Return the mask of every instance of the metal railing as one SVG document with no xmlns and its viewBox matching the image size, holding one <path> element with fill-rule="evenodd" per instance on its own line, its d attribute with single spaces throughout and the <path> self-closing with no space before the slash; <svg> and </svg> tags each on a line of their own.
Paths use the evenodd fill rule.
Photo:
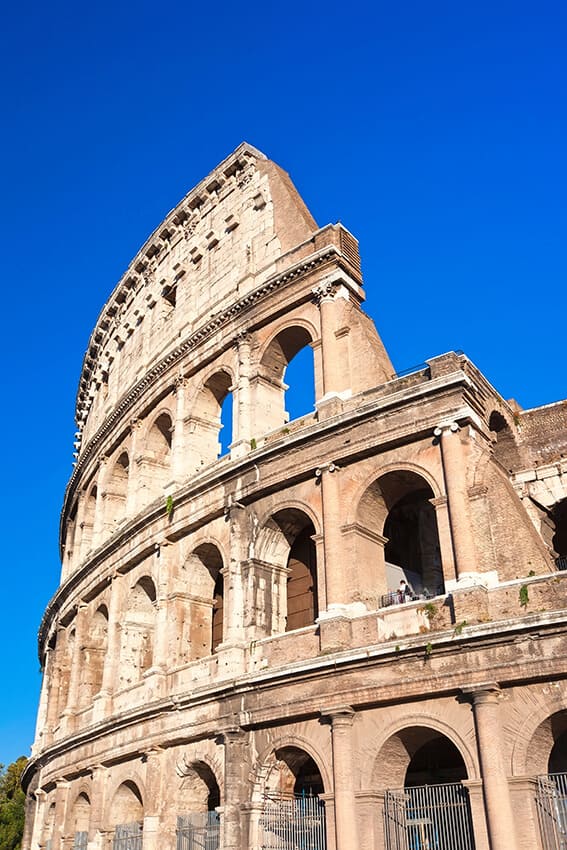
<svg viewBox="0 0 567 850">
<path fill-rule="evenodd" d="M 88 831 L 80 831 L 75 833 L 73 845 L 73 850 L 87 850 L 88 840 Z"/>
<path fill-rule="evenodd" d="M 177 817 L 176 846 L 177 850 L 218 850 L 220 843 L 220 815 L 214 811 L 195 812 L 182 815 Z"/>
<path fill-rule="evenodd" d="M 292 797 L 282 795 L 265 799 L 260 822 L 262 850 L 326 850 L 325 803 L 317 796 L 304 795 Z"/>
<path fill-rule="evenodd" d="M 142 824 L 138 822 L 133 823 L 117 825 L 115 829 L 112 848 L 115 850 L 142 850 L 142 842 L 143 838 L 142 829 Z"/>
<path fill-rule="evenodd" d="M 560 556 L 555 559 L 556 566 L 558 571 L 567 571 L 567 556 Z"/>
<path fill-rule="evenodd" d="M 567 773 L 556 773 L 537 777 L 536 805 L 544 850 L 567 850 Z"/>
<path fill-rule="evenodd" d="M 460 783 L 447 784 L 429 785 L 386 791 L 384 803 L 384 829 L 386 850 L 475 850 L 468 790 Z"/>
</svg>

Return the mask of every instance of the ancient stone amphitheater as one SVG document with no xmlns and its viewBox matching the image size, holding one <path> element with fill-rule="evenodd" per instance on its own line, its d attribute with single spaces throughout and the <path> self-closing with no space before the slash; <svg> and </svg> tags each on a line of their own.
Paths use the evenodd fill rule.
<svg viewBox="0 0 567 850">
<path fill-rule="evenodd" d="M 467 850 L 564 849 L 567 829 L 567 502 L 567 401 L 526 411 L 504 400 L 462 352 L 437 355 L 409 374 L 397 375 L 370 318 L 361 309 L 363 293 L 357 240 L 341 225 L 318 227 L 285 172 L 255 149 L 244 143 L 181 201 L 141 248 L 100 314 L 86 351 L 78 392 L 76 462 L 64 499 L 61 523 L 62 583 L 47 608 L 38 637 L 44 680 L 32 757 L 26 771 L 27 815 L 24 850 Z M 315 409 L 290 421 L 286 411 L 286 367 L 299 351 L 312 352 Z"/>
</svg>

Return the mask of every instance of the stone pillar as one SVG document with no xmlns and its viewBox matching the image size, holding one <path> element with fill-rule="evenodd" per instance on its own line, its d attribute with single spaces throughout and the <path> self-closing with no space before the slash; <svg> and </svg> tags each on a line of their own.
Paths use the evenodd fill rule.
<svg viewBox="0 0 567 850">
<path fill-rule="evenodd" d="M 63 850 L 64 842 L 64 832 L 66 820 L 66 810 L 68 794 L 70 786 L 70 782 L 63 780 L 57 780 L 55 792 L 55 818 L 52 847 L 51 850 Z"/>
<path fill-rule="evenodd" d="M 49 688 L 47 712 L 47 732 L 45 744 L 49 745 L 53 740 L 55 730 L 58 726 L 60 721 L 61 701 L 61 690 L 62 678 L 61 673 L 62 657 L 62 645 L 64 638 L 65 630 L 59 627 L 57 631 L 55 647 L 49 651 L 51 655 L 51 674 L 49 680 Z"/>
<path fill-rule="evenodd" d="M 234 394 L 233 411 L 233 438 L 232 442 L 234 447 L 231 452 L 235 457 L 239 457 L 247 453 L 251 447 L 250 442 L 253 436 L 252 431 L 252 411 L 250 377 L 251 361 L 251 352 L 250 337 L 246 331 L 241 331 L 237 336 L 238 373 L 236 390 Z"/>
<path fill-rule="evenodd" d="M 244 624 L 243 620 L 244 608 L 244 595 L 242 577 L 242 562 L 246 559 L 248 547 L 247 530 L 247 511 L 243 506 L 233 503 L 228 510 L 228 514 L 230 526 L 230 562 L 223 570 L 224 580 L 224 625 L 223 644 L 241 643 L 244 639 Z"/>
<path fill-rule="evenodd" d="M 93 721 L 100 721 L 111 712 L 112 696 L 117 688 L 118 671 L 120 662 L 121 636 L 121 623 L 124 612 L 124 603 L 127 587 L 126 579 L 121 573 L 117 573 L 113 576 L 110 597 L 107 645 L 102 678 L 102 686 L 94 701 L 93 714 Z"/>
<path fill-rule="evenodd" d="M 172 478 L 175 483 L 181 484 L 187 479 L 189 472 L 187 468 L 186 457 L 186 425 L 185 421 L 186 413 L 186 401 L 188 382 L 181 374 L 175 381 L 176 408 L 174 426 L 172 436 Z"/>
<path fill-rule="evenodd" d="M 323 401 L 332 396 L 336 396 L 348 389 L 343 386 L 344 379 L 341 373 L 343 366 L 339 353 L 336 333 L 339 327 L 337 298 L 348 298 L 347 289 L 336 282 L 327 281 L 313 289 L 313 293 L 320 310 L 321 343 L 323 383 L 323 397 L 318 401 Z"/>
<path fill-rule="evenodd" d="M 107 468 L 107 457 L 101 456 L 99 463 L 99 468 L 97 474 L 97 488 L 95 512 L 92 533 L 92 548 L 95 549 L 101 544 L 104 528 L 104 521 L 105 491 Z"/>
<path fill-rule="evenodd" d="M 127 518 L 132 518 L 136 513 L 143 501 L 140 497 L 139 489 L 141 476 L 139 466 L 140 462 L 139 455 L 139 441 L 142 422 L 139 418 L 130 420 L 130 431 L 131 435 L 129 459 L 128 480 L 126 504 L 126 508 L 125 513 Z"/>
<path fill-rule="evenodd" d="M 145 754 L 146 766 L 146 788 L 143 827 L 143 850 L 160 850 L 160 834 L 159 825 L 161 809 L 160 803 L 164 798 L 162 791 L 162 776 L 161 765 L 162 751 L 158 748 L 153 748 Z"/>
<path fill-rule="evenodd" d="M 75 637 L 71 662 L 67 700 L 66 706 L 62 716 L 66 717 L 65 732 L 71 732 L 75 727 L 74 716 L 79 706 L 79 689 L 83 652 L 85 644 L 88 625 L 88 606 L 84 603 L 80 603 L 75 617 Z"/>
<path fill-rule="evenodd" d="M 448 500 L 450 522 L 456 565 L 456 573 L 458 580 L 466 574 L 477 573 L 477 565 L 474 540 L 470 517 L 466 470 L 466 465 L 460 436 L 461 432 L 458 423 L 454 422 L 447 426 L 441 426 L 435 429 L 434 433 L 440 442 L 445 484 Z"/>
<path fill-rule="evenodd" d="M 511 803 L 510 792 L 502 745 L 503 735 L 500 719 L 499 701 L 501 694 L 499 687 L 495 682 L 463 689 L 463 692 L 471 695 L 473 704 L 478 751 L 483 784 L 483 789 L 488 831 L 491 850 L 507 850 L 518 847 L 515 834 L 515 827 Z"/>
<path fill-rule="evenodd" d="M 237 727 L 223 731 L 219 739 L 224 745 L 224 786 L 225 792 L 222 819 L 222 832 L 221 845 L 224 850 L 240 850 L 247 845 L 247 836 L 242 835 L 241 811 L 248 798 L 247 777 L 249 768 L 248 763 L 248 734 L 241 729 Z"/>
<path fill-rule="evenodd" d="M 355 798 L 355 775 L 353 763 L 352 729 L 355 713 L 350 706 L 341 706 L 324 710 L 322 714 L 330 718 L 332 743 L 335 822 L 336 850 L 349 850 L 359 847 L 357 836 L 358 826 Z"/>
<path fill-rule="evenodd" d="M 435 509 L 438 531 L 444 582 L 453 581 L 457 578 L 453 549 L 451 533 L 451 526 L 449 517 L 448 500 L 446 497 L 437 497 L 429 500 Z"/>
<path fill-rule="evenodd" d="M 343 570 L 344 566 L 342 555 L 342 538 L 340 530 L 341 520 L 340 487 L 340 470 L 333 462 L 319 468 L 316 472 L 316 476 L 321 487 L 321 493 L 323 524 L 323 537 L 326 608 L 327 615 L 344 612 L 346 602 Z"/>
<path fill-rule="evenodd" d="M 27 831 L 29 824 L 26 818 L 26 827 L 22 842 L 22 850 L 35 850 L 41 846 L 44 829 L 45 818 L 47 809 L 47 793 L 42 789 L 35 790 L 36 805 L 36 809 L 30 836 L 28 836 Z"/>
<path fill-rule="evenodd" d="M 169 570 L 168 557 L 171 553 L 172 546 L 164 540 L 155 555 L 159 560 L 157 572 L 158 579 L 157 583 L 156 606 L 153 652 L 151 672 L 157 673 L 164 680 L 167 669 L 169 657 L 169 606 L 168 601 L 169 581 Z"/>
<path fill-rule="evenodd" d="M 91 805 L 89 833 L 88 850 L 104 850 L 107 837 L 105 820 L 106 786 L 107 768 L 101 765 L 95 765 L 92 770 L 92 792 L 90 796 Z"/>
</svg>

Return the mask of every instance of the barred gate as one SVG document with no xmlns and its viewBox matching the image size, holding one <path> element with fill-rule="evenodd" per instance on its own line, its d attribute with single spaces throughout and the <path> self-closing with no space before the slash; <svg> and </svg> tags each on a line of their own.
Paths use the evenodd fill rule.
<svg viewBox="0 0 567 850">
<path fill-rule="evenodd" d="M 537 777 L 536 805 L 544 850 L 567 850 L 567 773 L 557 773 Z"/>
<path fill-rule="evenodd" d="M 220 815 L 214 811 L 205 812 L 191 813 L 177 817 L 177 850 L 218 850 L 220 841 Z"/>
<path fill-rule="evenodd" d="M 82 831 L 80 832 L 76 832 L 74 837 L 73 850 L 87 850 L 88 838 L 88 831 Z"/>
<path fill-rule="evenodd" d="M 325 803 L 317 796 L 302 795 L 295 797 L 265 797 L 260 823 L 261 841 L 261 850 L 326 850 Z"/>
<path fill-rule="evenodd" d="M 113 841 L 113 850 L 142 850 L 142 824 L 138 822 L 116 825 Z"/>
<path fill-rule="evenodd" d="M 384 826 L 386 850 L 475 850 L 468 790 L 459 783 L 429 785 L 386 791 L 384 803 Z"/>
</svg>

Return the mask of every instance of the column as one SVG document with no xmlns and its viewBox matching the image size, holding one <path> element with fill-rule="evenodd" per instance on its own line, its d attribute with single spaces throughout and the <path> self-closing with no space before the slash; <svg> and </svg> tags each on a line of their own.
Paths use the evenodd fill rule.
<svg viewBox="0 0 567 850">
<path fill-rule="evenodd" d="M 249 334 L 245 331 L 240 331 L 237 335 L 237 351 L 238 373 L 234 395 L 233 412 L 233 436 L 231 453 L 236 457 L 243 455 L 251 449 L 250 442 L 253 436 L 251 429 L 252 411 L 250 379 L 251 347 Z"/>
<path fill-rule="evenodd" d="M 127 586 L 125 577 L 118 573 L 113 576 L 110 597 L 107 647 L 104 664 L 101 690 L 94 700 L 93 717 L 94 722 L 101 720 L 111 712 L 112 696 L 116 689 L 120 659 L 121 639 L 121 621 L 123 614 L 124 602 Z"/>
<path fill-rule="evenodd" d="M 442 496 L 437 498 L 433 498 L 429 500 L 435 509 L 438 531 L 444 580 L 449 581 L 456 579 L 456 572 L 451 533 L 451 528 L 448 509 L 448 501 L 446 497 Z"/>
<path fill-rule="evenodd" d="M 160 803 L 164 798 L 161 787 L 162 774 L 161 767 L 162 750 L 158 748 L 153 748 L 145 754 L 146 766 L 146 784 L 145 805 L 143 825 L 143 850 L 159 850 L 160 842 L 159 822 L 160 818 Z"/>
<path fill-rule="evenodd" d="M 238 727 L 222 731 L 220 739 L 224 745 L 224 762 L 225 774 L 224 783 L 225 793 L 222 817 L 222 844 L 223 850 L 242 850 L 242 846 L 247 846 L 247 837 L 242 837 L 241 810 L 248 797 L 247 777 L 249 769 L 248 760 L 248 734 Z"/>
<path fill-rule="evenodd" d="M 104 514 L 105 492 L 107 465 L 107 457 L 101 456 L 99 463 L 99 468 L 97 472 L 97 489 L 95 511 L 92 534 L 92 548 L 96 549 L 102 541 L 102 537 L 104 528 Z"/>
<path fill-rule="evenodd" d="M 26 815 L 26 822 L 24 834 L 22 842 L 22 850 L 33 850 L 40 847 L 44 830 L 44 824 L 47 808 L 47 795 L 45 791 L 39 788 L 35 792 L 35 816 L 31 827 Z M 29 833 L 31 828 L 31 836 Z"/>
<path fill-rule="evenodd" d="M 332 744 L 335 821 L 336 850 L 350 850 L 358 846 L 357 833 L 358 826 L 355 801 L 352 735 L 352 730 L 355 713 L 349 705 L 331 708 L 323 711 L 321 715 L 330 717 Z"/>
<path fill-rule="evenodd" d="M 500 719 L 499 701 L 501 696 L 500 688 L 495 682 L 463 689 L 463 693 L 468 694 L 472 697 L 477 743 L 483 786 L 483 792 L 489 837 L 491 850 L 509 850 L 517 845 L 507 773 L 502 745 L 503 735 Z"/>
<path fill-rule="evenodd" d="M 88 606 L 84 603 L 80 603 L 75 617 L 75 636 L 69 681 L 69 686 L 66 706 L 62 716 L 66 716 L 66 731 L 69 732 L 73 730 L 75 725 L 73 716 L 76 712 L 78 708 L 79 698 L 79 687 L 81 671 L 83 648 L 84 650 L 88 621 Z"/>
<path fill-rule="evenodd" d="M 321 487 L 321 493 L 323 524 L 323 542 L 325 569 L 325 586 L 327 609 L 327 615 L 344 611 L 346 600 L 343 571 L 342 550 L 340 491 L 340 470 L 333 462 L 319 468 L 316 472 L 316 476 Z"/>
<path fill-rule="evenodd" d="M 52 742 L 55 729 L 59 726 L 60 715 L 61 667 L 61 659 L 62 645 L 64 638 L 65 630 L 59 627 L 56 634 L 55 648 L 49 650 L 50 656 L 50 665 L 49 688 L 47 714 L 47 734 L 45 744 L 48 745 Z"/>
<path fill-rule="evenodd" d="M 92 792 L 90 796 L 91 805 L 89 833 L 88 850 L 103 850 L 108 844 L 104 818 L 105 812 L 105 792 L 106 778 L 108 774 L 108 769 L 101 765 L 97 765 L 92 768 Z"/>
<path fill-rule="evenodd" d="M 136 513 L 138 508 L 142 501 L 139 497 L 140 480 L 139 459 L 139 437 L 143 422 L 139 419 L 134 419 L 130 421 L 130 428 L 131 436 L 129 458 L 128 481 L 126 505 L 126 509 L 125 513 L 127 518 L 132 518 Z"/>
<path fill-rule="evenodd" d="M 52 850 L 63 850 L 64 831 L 66 820 L 66 809 L 68 794 L 70 783 L 64 780 L 57 780 L 55 792 L 55 819 L 53 837 Z"/>
<path fill-rule="evenodd" d="M 473 533 L 470 519 L 466 469 L 466 465 L 460 436 L 461 432 L 458 423 L 454 422 L 447 426 L 440 426 L 434 430 L 434 434 L 439 440 L 441 451 L 446 490 L 448 499 L 450 521 L 456 565 L 457 578 L 461 579 L 463 575 L 477 572 L 477 565 Z"/>
<path fill-rule="evenodd" d="M 223 643 L 238 643 L 244 640 L 243 616 L 244 602 L 244 597 L 241 566 L 246 557 L 248 546 L 247 523 L 247 512 L 244 506 L 233 503 L 228 510 L 230 526 L 229 564 L 223 569 L 224 583 L 224 626 Z"/>
<path fill-rule="evenodd" d="M 168 666 L 169 650 L 168 573 L 168 557 L 171 553 L 172 547 L 168 542 L 164 541 L 160 545 L 155 557 L 158 557 L 156 607 L 153 654 L 152 663 L 152 671 L 157 673 L 164 677 Z"/>
<path fill-rule="evenodd" d="M 186 461 L 186 448 L 185 444 L 186 436 L 185 432 L 186 400 L 188 382 L 186 378 L 181 375 L 175 380 L 174 390 L 176 398 L 176 408 L 174 426 L 172 437 L 172 477 L 175 483 L 180 484 L 184 482 L 188 476 L 188 471 Z"/>
<path fill-rule="evenodd" d="M 336 299 L 342 295 L 343 286 L 340 290 L 338 282 L 326 282 L 313 289 L 315 300 L 319 307 L 320 313 L 323 383 L 323 400 L 332 395 L 337 395 L 345 388 L 341 386 L 341 370 L 342 366 L 335 335 L 337 328 L 337 306 Z"/>
</svg>

